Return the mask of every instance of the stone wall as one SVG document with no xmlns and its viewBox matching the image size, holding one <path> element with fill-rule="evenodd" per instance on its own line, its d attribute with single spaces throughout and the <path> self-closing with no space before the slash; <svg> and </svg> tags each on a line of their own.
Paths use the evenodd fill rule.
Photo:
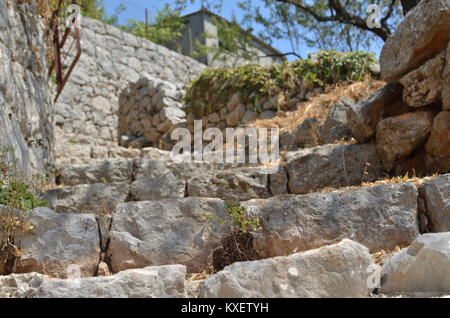
<svg viewBox="0 0 450 318">
<path fill-rule="evenodd" d="M 396 31 L 388 40 L 383 48 L 380 59 L 382 78 L 391 83 L 375 95 L 348 109 L 347 115 L 353 134 L 359 142 L 366 142 L 372 138 L 376 139 L 377 150 L 386 171 L 397 174 L 414 173 L 445 173 L 450 171 L 450 60 L 450 6 L 447 0 L 424 0 L 409 12 Z"/>
<path fill-rule="evenodd" d="M 45 43 L 44 38 L 44 26 L 37 12 L 34 4 L 22 1 L 0 1 L 0 138 L 0 147 L 13 149 L 20 168 L 28 175 L 35 173 L 42 173 L 44 167 L 52 163 L 53 132 L 52 117 L 53 106 L 48 86 Z"/>
<path fill-rule="evenodd" d="M 141 77 L 158 78 L 171 82 L 177 87 L 182 87 L 199 74 L 205 66 L 194 60 L 146 40 L 121 31 L 114 27 L 89 18 L 83 17 L 81 24 L 81 37 L 82 55 L 58 101 L 55 105 L 55 118 L 59 159 L 72 150 L 67 148 L 71 146 L 87 149 L 84 145 L 107 147 L 119 144 L 118 127 L 119 95 L 132 83 L 136 83 Z M 86 156 L 91 156 L 90 150 L 86 150 Z"/>
<path fill-rule="evenodd" d="M 170 82 L 154 78 L 142 78 L 137 83 L 133 83 L 123 91 L 119 99 L 120 108 L 119 113 L 119 128 L 120 144 L 124 147 L 141 148 L 145 146 L 153 146 L 162 149 L 168 149 L 172 143 L 170 135 L 174 128 L 186 125 L 186 115 L 183 109 L 182 100 L 184 93 L 182 86 L 174 84 Z"/>
</svg>

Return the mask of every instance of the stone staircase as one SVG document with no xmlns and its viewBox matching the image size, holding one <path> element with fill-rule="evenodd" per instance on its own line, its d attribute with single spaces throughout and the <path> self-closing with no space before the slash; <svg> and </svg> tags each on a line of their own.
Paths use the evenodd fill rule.
<svg viewBox="0 0 450 318">
<path fill-rule="evenodd" d="M 370 254 L 416 245 L 426 227 L 443 232 L 449 231 L 450 191 L 450 174 L 420 180 L 395 182 L 384 181 L 370 186 L 368 182 L 384 176 L 373 145 L 332 144 L 285 153 L 276 174 L 267 175 L 257 166 L 212 165 L 207 163 L 184 164 L 172 161 L 168 152 L 149 148 L 141 150 L 138 158 L 113 158 L 95 159 L 89 164 L 59 165 L 56 187 L 41 194 L 52 210 L 43 207 L 32 212 L 33 233 L 25 238 L 23 247 L 25 252 L 16 273 L 38 272 L 42 274 L 13 275 L 0 281 L 0 295 L 27 297 L 79 296 L 104 297 L 154 296 L 161 297 L 231 297 L 300 297 L 304 296 L 369 297 L 377 289 L 366 284 L 371 268 L 377 268 Z M 233 265 L 205 280 L 185 280 L 194 274 L 207 271 L 211 265 L 211 255 L 222 243 L 223 238 L 232 231 L 231 224 L 218 222 L 228 217 L 225 205 L 229 201 L 235 201 L 245 208 L 250 217 L 260 219 L 262 231 L 252 233 L 253 247 L 262 260 Z M 415 290 L 407 290 L 398 282 L 385 290 L 391 293 L 428 292 L 432 295 L 449 293 L 446 277 L 443 289 L 430 290 L 415 282 Z M 448 246 L 439 245 L 438 252 L 447 256 L 439 260 L 448 268 Z M 98 294 L 98 290 L 111 283 L 111 274 L 118 289 Z M 426 240 L 444 240 L 448 233 L 426 234 Z M 136 285 L 138 279 L 145 279 L 145 286 L 138 286 L 131 295 L 128 289 Z M 11 287 L 12 283 L 26 285 L 24 294 Z M 70 268 L 76 268 L 81 279 L 70 279 Z M 270 276 L 267 281 L 254 282 L 253 275 Z M 325 276 L 330 282 L 313 282 L 316 275 Z M 85 294 L 78 293 L 77 282 L 89 292 Z M 342 274 L 337 288 L 334 275 L 336 271 Z M 205 220 L 205 213 L 213 214 L 213 221 Z M 379 270 L 389 282 L 388 274 L 380 266 Z M 40 288 L 33 288 L 31 282 L 37 280 Z M 45 274 L 60 279 L 49 281 Z M 266 288 L 269 283 L 279 287 Z"/>
</svg>

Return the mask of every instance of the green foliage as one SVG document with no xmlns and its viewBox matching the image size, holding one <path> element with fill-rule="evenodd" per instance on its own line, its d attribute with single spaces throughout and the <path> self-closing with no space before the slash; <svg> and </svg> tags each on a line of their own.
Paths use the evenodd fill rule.
<svg viewBox="0 0 450 318">
<path fill-rule="evenodd" d="M 252 232 L 261 231 L 260 220 L 257 218 L 248 218 L 246 208 L 241 206 L 234 202 L 229 202 L 225 201 L 224 205 L 225 210 L 230 218 L 231 219 L 221 219 L 217 222 L 222 225 L 230 222 L 234 229 L 237 230 L 248 233 Z M 202 215 L 202 220 L 207 223 L 210 223 L 215 217 L 212 213 L 208 212 Z"/>
<path fill-rule="evenodd" d="M 350 1 L 338 0 L 334 1 L 322 0 L 311 1 L 307 0 L 261 0 L 263 5 L 253 0 L 239 0 L 239 8 L 245 12 L 242 24 L 259 25 L 264 29 L 258 35 L 269 43 L 275 40 L 289 40 L 293 52 L 301 52 L 302 44 L 314 49 L 328 49 L 332 48 L 344 51 L 371 50 L 379 48 L 388 35 L 394 31 L 402 17 L 400 1 L 372 0 L 362 0 Z M 378 4 L 381 9 L 381 16 L 383 23 L 382 29 L 371 29 L 367 27 L 366 20 L 368 16 L 366 9 L 371 4 Z M 336 6 L 343 10 L 335 10 Z"/>
<path fill-rule="evenodd" d="M 47 203 L 39 200 L 36 196 L 36 189 L 35 185 L 31 185 L 27 182 L 25 177 L 22 172 L 18 170 L 16 161 L 9 161 L 7 155 L 10 150 L 3 149 L 0 153 L 0 204 L 8 207 L 22 211 L 28 211 L 38 207 L 47 206 Z M 35 177 L 35 182 L 41 184 L 43 181 L 43 177 Z"/>
<path fill-rule="evenodd" d="M 34 177 L 32 181 L 28 182 L 22 171 L 17 168 L 17 161 L 9 159 L 13 157 L 13 149 L 9 148 L 0 148 L 0 248 L 0 260 L 5 266 L 6 273 L 14 273 L 18 262 L 22 254 L 21 245 L 22 238 L 25 233 L 33 229 L 33 227 L 29 221 L 31 214 L 31 210 L 37 207 L 47 206 L 47 202 L 43 202 L 38 199 L 38 191 L 42 186 L 44 178 L 38 177 Z"/>
<path fill-rule="evenodd" d="M 176 49 L 177 41 L 182 35 L 185 26 L 178 10 L 173 10 L 168 4 L 161 10 L 157 12 L 156 16 L 153 17 L 149 25 L 149 37 L 152 42 L 172 47 Z M 137 21 L 130 18 L 127 24 L 128 25 L 120 26 L 121 29 L 137 36 L 145 38 L 147 37 L 146 30 L 146 25 L 144 21 Z"/>
<path fill-rule="evenodd" d="M 233 95 L 238 92 L 241 98 L 240 102 L 248 105 L 258 112 L 262 111 L 259 100 L 280 94 L 291 95 L 299 91 L 303 82 L 312 87 L 322 87 L 326 84 L 331 84 L 346 81 L 358 81 L 363 79 L 367 76 L 377 76 L 372 71 L 372 67 L 377 61 L 373 53 L 361 52 L 355 52 L 341 53 L 334 50 L 327 50 L 311 55 L 306 59 L 298 60 L 291 63 L 276 64 L 270 67 L 265 67 L 255 64 L 247 64 L 233 68 L 228 67 L 207 69 L 188 86 L 185 100 L 187 107 L 187 112 L 193 113 L 195 118 L 200 118 L 213 112 L 217 112 L 228 103 Z"/>
<path fill-rule="evenodd" d="M 228 214 L 231 218 L 233 227 L 242 231 L 243 232 L 253 232 L 262 230 L 259 219 L 255 218 L 252 219 L 246 216 L 247 213 L 246 208 L 236 203 L 232 202 L 225 202 L 225 209 Z"/>
</svg>

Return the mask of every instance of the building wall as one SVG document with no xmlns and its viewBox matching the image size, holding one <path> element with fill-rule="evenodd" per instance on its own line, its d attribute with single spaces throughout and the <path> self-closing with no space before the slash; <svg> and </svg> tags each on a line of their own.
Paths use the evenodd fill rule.
<svg viewBox="0 0 450 318">
<path fill-rule="evenodd" d="M 190 55 L 191 49 L 195 51 L 195 42 L 197 38 L 203 45 L 206 45 L 210 47 L 219 47 L 219 39 L 217 39 L 217 27 L 213 22 L 210 15 L 204 12 L 199 12 L 199 13 L 191 15 L 186 18 L 186 27 L 183 34 L 182 43 L 182 53 L 185 55 Z M 269 66 L 275 63 L 279 63 L 283 62 L 282 57 L 267 57 L 265 56 L 274 54 L 274 52 L 263 46 L 255 41 L 252 41 L 248 50 L 256 56 L 260 57 L 250 61 L 242 58 L 238 58 L 230 54 L 225 62 L 214 58 L 215 53 L 209 53 L 205 56 L 204 56 L 195 59 L 200 62 L 211 67 L 235 66 L 250 62 L 257 63 L 265 66 Z M 214 37 L 215 38 L 206 38 L 202 35 L 206 33 Z"/>
</svg>

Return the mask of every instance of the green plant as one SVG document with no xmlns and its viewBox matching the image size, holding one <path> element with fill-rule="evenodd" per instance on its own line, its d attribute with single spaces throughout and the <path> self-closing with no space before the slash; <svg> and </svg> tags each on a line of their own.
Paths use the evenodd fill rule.
<svg viewBox="0 0 450 318">
<path fill-rule="evenodd" d="M 149 38 L 152 42 L 172 47 L 175 49 L 179 49 L 178 45 L 178 40 L 182 37 L 182 33 L 185 27 L 185 25 L 179 11 L 172 9 L 167 3 L 166 6 L 155 15 L 149 25 Z M 133 19 L 129 19 L 127 24 L 119 27 L 123 30 L 132 34 L 143 38 L 147 38 L 146 27 L 146 23 L 142 21 L 137 21 Z"/>
<path fill-rule="evenodd" d="M 246 208 L 234 202 L 225 202 L 225 209 L 228 214 L 231 218 L 233 227 L 244 232 L 252 232 L 261 231 L 262 229 L 260 225 L 260 220 L 257 218 L 250 218 L 247 216 L 247 212 Z"/>
<path fill-rule="evenodd" d="M 226 107 L 231 98 L 234 94 L 239 93 L 241 103 L 247 104 L 257 112 L 262 112 L 261 100 L 281 94 L 288 98 L 300 92 L 302 86 L 315 87 L 323 87 L 327 84 L 331 84 L 348 81 L 360 81 L 368 76 L 377 77 L 373 70 L 373 65 L 378 62 L 372 53 L 362 52 L 353 52 L 343 53 L 332 50 L 326 50 L 311 55 L 306 59 L 298 60 L 291 63 L 276 64 L 270 67 L 265 67 L 255 64 L 247 64 L 236 67 L 228 67 L 207 69 L 189 84 L 185 98 L 187 112 L 193 114 L 195 118 L 199 119 L 211 113 L 219 111 L 222 107 Z"/>
<path fill-rule="evenodd" d="M 15 272 L 16 265 L 22 254 L 21 245 L 21 241 L 24 233 L 33 229 L 29 221 L 31 214 L 31 210 L 38 207 L 47 206 L 47 203 L 39 200 L 37 195 L 45 181 L 43 177 L 35 176 L 29 181 L 21 170 L 17 166 L 17 160 L 13 159 L 13 149 L 9 148 L 0 148 L 0 228 L 1 232 L 0 251 L 0 268 L 6 265 L 8 272 Z"/>
</svg>

